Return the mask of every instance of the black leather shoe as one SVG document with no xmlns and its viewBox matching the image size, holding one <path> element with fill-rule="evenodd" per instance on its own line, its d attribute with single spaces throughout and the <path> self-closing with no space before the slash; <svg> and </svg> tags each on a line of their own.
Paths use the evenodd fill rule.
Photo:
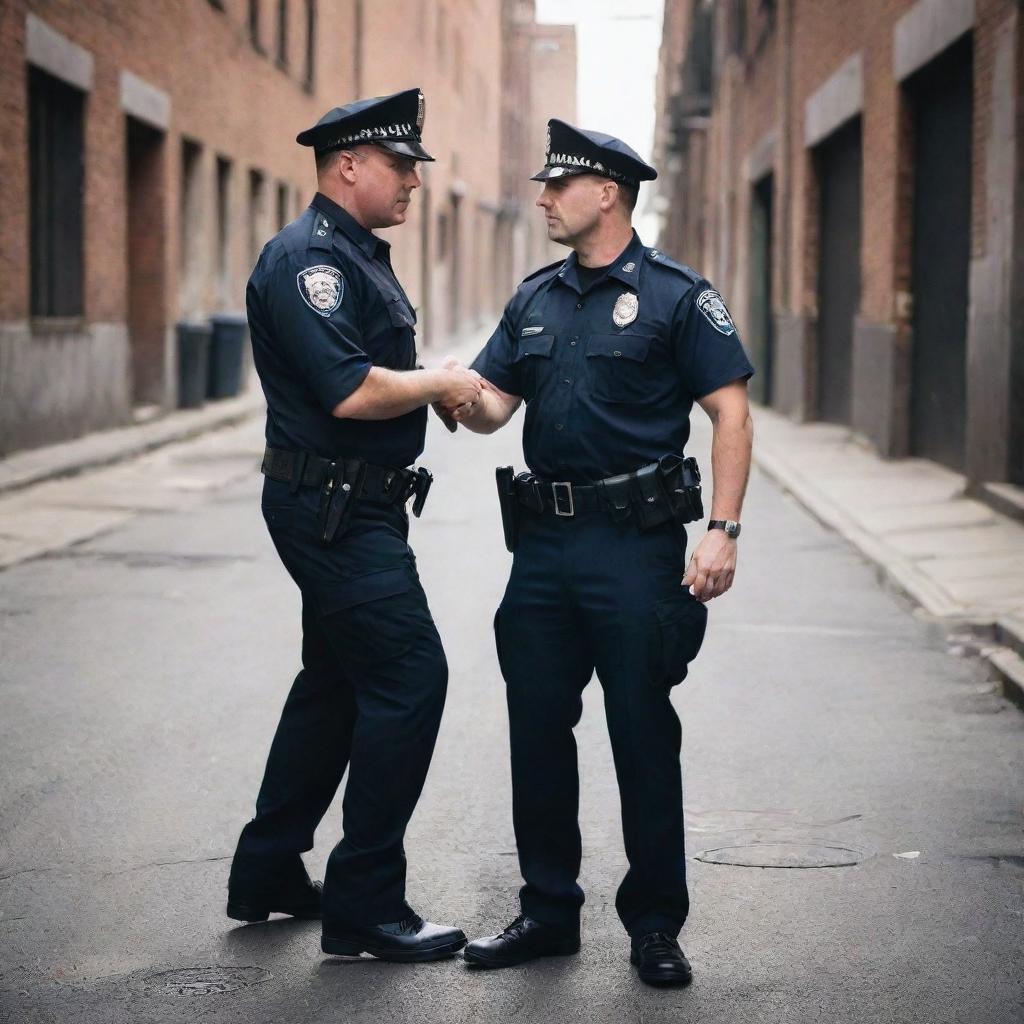
<svg viewBox="0 0 1024 1024">
<path fill-rule="evenodd" d="M 459 928 L 431 924 L 414 914 L 398 922 L 373 925 L 354 925 L 325 920 L 321 944 L 324 953 L 341 956 L 357 956 L 364 952 L 383 960 L 402 962 L 421 962 L 442 959 L 459 951 L 466 943 L 466 936 Z"/>
<path fill-rule="evenodd" d="M 273 913 L 289 913 L 295 918 L 314 920 L 321 918 L 321 894 L 324 888 L 324 882 L 310 882 L 308 878 L 283 885 L 257 885 L 236 883 L 227 887 L 227 916 L 237 921 L 265 921 Z"/>
<path fill-rule="evenodd" d="M 691 966 L 675 938 L 665 933 L 651 933 L 632 942 L 630 961 L 635 966 L 642 981 L 652 986 L 686 986 L 693 980 Z"/>
<path fill-rule="evenodd" d="M 577 953 L 580 948 L 579 934 L 568 932 L 521 915 L 498 935 L 480 938 L 468 944 L 463 954 L 465 960 L 472 965 L 493 968 L 505 967 L 523 963 L 540 957 L 569 955 Z"/>
</svg>

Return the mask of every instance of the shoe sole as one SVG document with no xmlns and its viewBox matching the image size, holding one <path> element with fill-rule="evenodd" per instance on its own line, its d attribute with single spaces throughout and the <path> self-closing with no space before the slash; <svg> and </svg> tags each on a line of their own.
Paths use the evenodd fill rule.
<svg viewBox="0 0 1024 1024">
<path fill-rule="evenodd" d="M 226 913 L 229 918 L 247 923 L 254 923 L 266 921 L 273 912 L 287 915 L 297 919 L 310 920 L 319 920 L 322 916 L 321 908 L 305 907 L 261 907 L 229 901 L 226 908 Z"/>
<path fill-rule="evenodd" d="M 640 970 L 638 958 L 631 954 L 630 959 L 631 964 L 637 968 L 638 975 L 643 982 L 654 987 L 686 987 L 692 982 L 692 973 L 667 975 L 662 972 L 656 975 Z"/>
<path fill-rule="evenodd" d="M 545 951 L 511 959 L 503 959 L 490 958 L 473 950 L 463 950 L 463 959 L 470 965 L 492 969 L 515 966 L 542 958 L 568 956 L 578 954 L 581 945 L 577 943 L 568 943 L 564 946 Z"/>
<path fill-rule="evenodd" d="M 361 942 L 322 935 L 321 946 L 324 953 L 337 956 L 358 957 L 364 952 L 378 959 L 395 962 L 427 962 L 444 959 L 452 956 L 464 947 L 467 941 L 465 937 L 425 949 L 421 948 L 405 950 L 373 948 Z"/>
</svg>

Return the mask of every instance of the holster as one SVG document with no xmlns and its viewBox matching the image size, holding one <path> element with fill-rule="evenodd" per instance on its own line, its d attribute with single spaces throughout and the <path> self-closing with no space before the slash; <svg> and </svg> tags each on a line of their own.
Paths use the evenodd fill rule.
<svg viewBox="0 0 1024 1024">
<path fill-rule="evenodd" d="M 362 460 L 333 460 L 326 473 L 321 487 L 318 511 L 318 531 L 321 544 L 328 545 L 343 534 L 351 518 L 357 501 L 361 493 L 367 466 Z"/>
<path fill-rule="evenodd" d="M 504 537 L 506 547 L 509 552 L 514 552 L 518 539 L 519 513 L 519 502 L 516 494 L 514 469 L 510 466 L 497 467 L 495 472 Z"/>
<path fill-rule="evenodd" d="M 423 467 L 418 467 L 415 472 L 415 480 L 413 486 L 415 497 L 412 507 L 412 513 L 418 519 L 422 512 L 434 478 L 431 473 Z"/>
<path fill-rule="evenodd" d="M 692 457 L 681 458 L 677 455 L 666 455 L 661 458 L 658 464 L 672 507 L 675 520 L 683 524 L 700 520 L 704 515 L 701 492 L 701 476 L 696 459 Z"/>
</svg>

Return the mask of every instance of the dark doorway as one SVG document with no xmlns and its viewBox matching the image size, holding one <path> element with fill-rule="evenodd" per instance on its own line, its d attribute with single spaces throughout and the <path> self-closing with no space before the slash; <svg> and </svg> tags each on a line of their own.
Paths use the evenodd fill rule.
<svg viewBox="0 0 1024 1024">
<path fill-rule="evenodd" d="M 913 297 L 910 420 L 911 452 L 962 471 L 965 461 L 966 347 L 971 218 L 972 44 L 969 34 L 906 82 L 914 132 L 911 284 Z"/>
<path fill-rule="evenodd" d="M 772 402 L 773 344 L 772 292 L 773 214 L 773 176 L 769 173 L 753 185 L 751 200 L 750 246 L 750 309 L 748 346 L 757 372 L 751 382 L 751 395 L 755 400 L 769 406 Z"/>
<path fill-rule="evenodd" d="M 862 140 L 860 119 L 856 119 L 837 131 L 818 147 L 816 152 L 820 191 L 818 294 L 818 417 L 829 422 L 849 424 L 851 415 L 852 346 L 854 319 L 859 308 L 861 277 Z"/>
<path fill-rule="evenodd" d="M 165 200 L 164 133 L 128 116 L 126 120 L 127 184 L 127 240 L 128 326 L 131 355 L 133 404 L 162 403 L 164 396 L 164 360 L 166 304 L 165 239 Z"/>
<path fill-rule="evenodd" d="M 462 276 L 461 227 L 460 218 L 461 196 L 453 193 L 451 207 L 451 239 L 450 262 L 451 273 L 450 284 L 451 305 L 450 326 L 451 337 L 456 337 L 461 327 L 463 288 Z"/>
</svg>

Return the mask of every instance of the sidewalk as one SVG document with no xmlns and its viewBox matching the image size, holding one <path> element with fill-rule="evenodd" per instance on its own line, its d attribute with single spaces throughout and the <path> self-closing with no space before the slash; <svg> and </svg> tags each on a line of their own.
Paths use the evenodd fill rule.
<svg viewBox="0 0 1024 1024">
<path fill-rule="evenodd" d="M 820 423 L 797 425 L 763 407 L 755 409 L 755 464 L 826 526 L 835 530 L 878 568 L 879 578 L 908 596 L 928 614 L 957 634 L 962 652 L 985 657 L 1008 698 L 1024 708 L 1024 525 L 964 495 L 964 477 L 939 465 L 922 459 L 884 460 L 857 442 L 846 428 Z M 124 461 L 184 440 L 248 421 L 263 413 L 263 397 L 254 376 L 247 391 L 238 398 L 172 413 L 151 423 L 95 433 L 71 442 L 21 453 L 0 461 L 0 569 L 81 540 L 114 526 L 123 509 L 81 507 L 74 487 L 59 478 Z M 435 366 L 449 350 L 465 362 L 473 357 L 486 337 L 477 332 L 430 351 L 428 362 Z M 703 433 L 702 416 L 696 415 L 695 436 Z"/>
<path fill-rule="evenodd" d="M 930 616 L 963 634 L 961 648 L 987 659 L 1008 698 L 1024 708 L 1024 523 L 998 513 L 985 503 L 965 497 L 965 478 L 939 464 L 921 459 L 884 460 L 856 441 L 846 427 L 817 423 L 798 425 L 760 406 L 755 411 L 755 461 L 759 468 L 824 524 L 835 530 L 878 568 L 879 578 L 908 596 Z"/>
</svg>

